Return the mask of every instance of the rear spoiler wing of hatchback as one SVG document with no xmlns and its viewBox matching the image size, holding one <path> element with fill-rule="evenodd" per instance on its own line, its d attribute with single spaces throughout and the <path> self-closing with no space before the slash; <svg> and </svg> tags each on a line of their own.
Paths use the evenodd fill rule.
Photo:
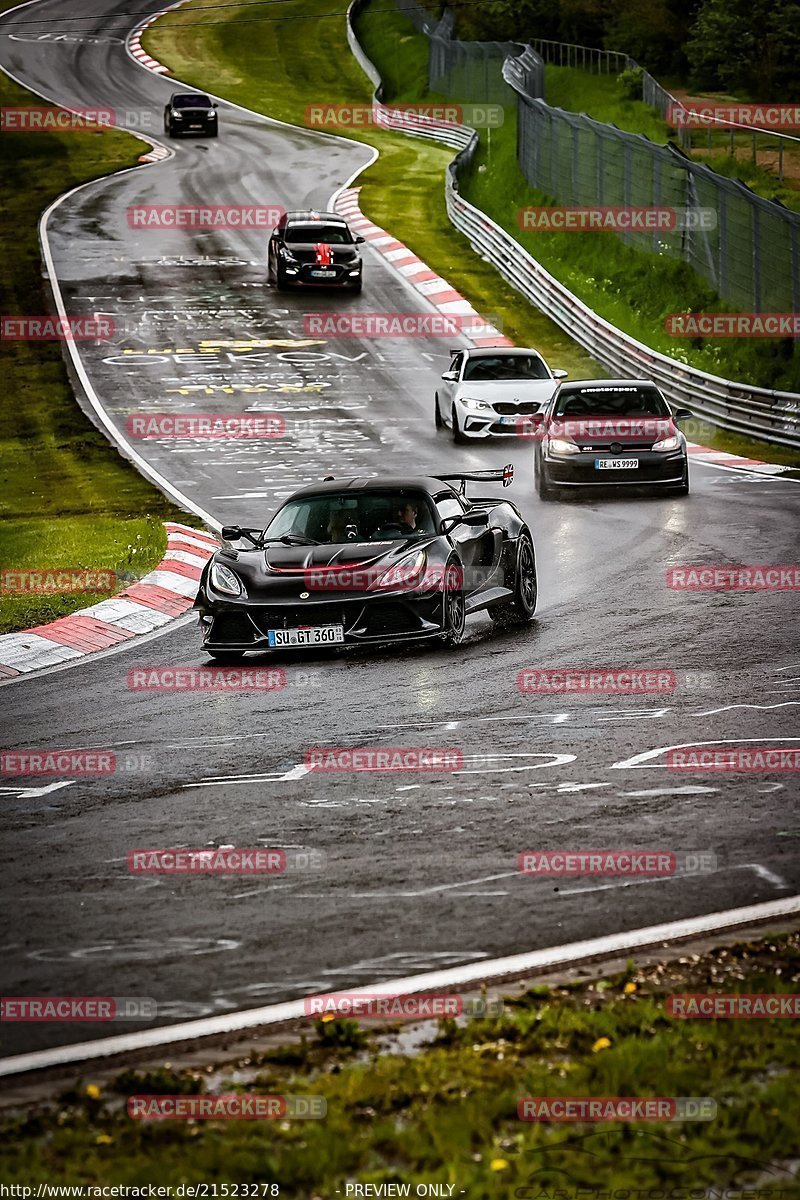
<svg viewBox="0 0 800 1200">
<path fill-rule="evenodd" d="M 501 482 L 504 488 L 510 486 L 514 477 L 514 469 L 513 464 L 508 464 L 500 469 L 468 473 L 442 475 L 436 476 L 444 482 L 458 481 L 461 485 L 459 490 L 464 495 L 467 481 L 486 482 Z"/>
</svg>

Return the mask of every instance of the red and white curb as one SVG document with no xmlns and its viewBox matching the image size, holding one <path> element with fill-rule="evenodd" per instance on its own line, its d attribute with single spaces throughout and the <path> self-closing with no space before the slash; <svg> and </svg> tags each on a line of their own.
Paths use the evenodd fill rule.
<svg viewBox="0 0 800 1200">
<path fill-rule="evenodd" d="M 220 544 L 212 534 L 182 524 L 165 523 L 168 541 L 164 558 L 153 571 L 116 596 L 64 617 L 28 630 L 0 636 L 0 680 L 8 679 L 43 668 L 77 659 L 153 631 L 187 612 L 193 604 L 203 567 Z"/>
<path fill-rule="evenodd" d="M 182 6 L 188 0 L 177 0 L 177 2 L 154 14 L 135 28 L 128 38 L 128 48 L 135 59 L 143 66 L 155 73 L 164 75 L 171 74 L 171 70 L 147 53 L 141 46 L 141 38 L 148 27 L 165 14 Z"/>
<path fill-rule="evenodd" d="M 788 465 L 769 463 L 710 448 L 690 442 L 688 446 L 688 451 L 692 458 L 713 465 L 746 470 L 768 475 L 779 475 L 797 469 Z"/>
<path fill-rule="evenodd" d="M 171 157 L 171 153 L 168 148 L 161 146 L 156 146 L 150 151 L 140 156 L 138 160 L 141 163 L 157 162 Z"/>
<path fill-rule="evenodd" d="M 480 317 L 467 300 L 405 245 L 363 215 L 359 203 L 360 187 L 342 189 L 335 202 L 334 209 L 344 215 L 352 229 L 360 234 L 376 249 L 429 301 L 443 313 Z M 717 466 L 752 471 L 768 475 L 779 475 L 794 470 L 791 466 L 763 462 L 689 442 L 688 450 L 693 459 Z M 470 338 L 476 346 L 513 346 L 513 342 L 496 331 L 482 335 L 476 335 Z"/>
<path fill-rule="evenodd" d="M 360 234 L 430 303 L 442 314 L 473 318 L 482 322 L 480 315 L 465 298 L 444 279 L 431 269 L 407 246 L 365 217 L 360 209 L 358 197 L 360 188 L 345 188 L 339 193 L 334 208 L 345 217 L 353 230 Z M 486 332 L 470 335 L 470 339 L 477 347 L 510 346 L 514 344 L 490 325 L 485 325 Z"/>
</svg>

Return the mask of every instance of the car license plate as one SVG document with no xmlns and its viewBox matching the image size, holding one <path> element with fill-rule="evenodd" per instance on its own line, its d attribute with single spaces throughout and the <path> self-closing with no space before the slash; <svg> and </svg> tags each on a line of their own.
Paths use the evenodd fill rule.
<svg viewBox="0 0 800 1200">
<path fill-rule="evenodd" d="M 311 275 L 316 278 L 334 278 L 336 275 L 336 269 L 315 269 L 311 271 Z"/>
<path fill-rule="evenodd" d="M 269 629 L 268 634 L 269 646 L 275 648 L 300 646 L 340 644 L 344 642 L 344 636 L 343 625 L 327 625 L 329 626 L 305 627 L 283 630 Z"/>
<path fill-rule="evenodd" d="M 604 470 L 613 470 L 638 468 L 639 460 L 635 458 L 624 458 L 622 459 L 595 459 L 594 465 L 596 469 Z"/>
<path fill-rule="evenodd" d="M 517 415 L 502 415 L 500 418 L 500 425 L 512 425 L 516 426 L 519 422 L 521 418 Z"/>
</svg>

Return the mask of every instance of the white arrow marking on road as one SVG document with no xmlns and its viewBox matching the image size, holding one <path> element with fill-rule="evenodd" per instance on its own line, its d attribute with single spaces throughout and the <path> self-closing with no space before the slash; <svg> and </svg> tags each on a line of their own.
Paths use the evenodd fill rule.
<svg viewBox="0 0 800 1200">
<path fill-rule="evenodd" d="M 42 796 L 72 785 L 77 782 L 74 780 L 69 780 L 50 783 L 39 788 L 21 787 L 0 787 L 0 793 L 5 794 L 14 794 L 21 798 L 32 798 Z"/>
<path fill-rule="evenodd" d="M 488 755 L 464 755 L 464 761 L 490 762 L 496 759 L 513 758 L 534 758 L 551 760 L 546 762 L 527 763 L 521 766 L 491 766 L 466 770 L 448 771 L 448 775 L 505 773 L 532 770 L 552 766 L 557 767 L 575 761 L 577 756 L 573 754 L 541 753 L 515 753 Z M 295 781 L 309 774 L 319 774 L 300 762 L 284 773 L 274 772 L 216 777 L 181 785 L 183 789 L 230 784 Z M 361 776 L 376 773 L 362 770 L 348 773 Z M 401 771 L 392 771 L 388 774 L 401 774 Z"/>
<path fill-rule="evenodd" d="M 718 739 L 698 742 L 669 745 L 642 752 L 628 759 L 612 764 L 611 769 L 625 769 L 642 768 L 646 765 L 660 769 L 668 769 L 667 763 L 653 763 L 649 761 L 670 750 L 696 747 L 761 742 L 772 743 L 772 748 L 780 749 L 779 743 L 786 742 L 800 742 L 800 738 L 790 738 L 779 736 L 768 738 L 760 737 L 756 738 L 743 736 L 738 738 Z"/>
</svg>

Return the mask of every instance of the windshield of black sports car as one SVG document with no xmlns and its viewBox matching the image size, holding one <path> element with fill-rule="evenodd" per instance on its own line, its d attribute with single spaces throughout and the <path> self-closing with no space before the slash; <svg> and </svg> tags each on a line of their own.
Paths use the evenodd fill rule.
<svg viewBox="0 0 800 1200">
<path fill-rule="evenodd" d="M 670 409 L 655 386 L 627 386 L 590 388 L 570 390 L 562 389 L 556 401 L 553 412 L 553 417 L 568 417 L 572 418 L 605 416 L 612 417 L 670 417 Z"/>
<path fill-rule="evenodd" d="M 331 492 L 291 499 L 275 516 L 263 533 L 262 541 L 279 540 L 301 544 L 343 544 L 368 541 L 385 542 L 429 536 L 438 530 L 438 521 L 429 498 L 423 493 L 410 489 L 397 489 Z"/>
<path fill-rule="evenodd" d="M 288 224 L 285 231 L 285 241 L 289 244 L 317 244 L 321 243 L 337 245 L 352 244 L 352 237 L 348 228 L 343 225 L 326 224 L 320 222 L 305 224 Z"/>
<path fill-rule="evenodd" d="M 507 354 L 469 356 L 464 367 L 463 380 L 475 382 L 486 381 L 509 381 L 542 380 L 552 378 L 542 358 L 537 355 Z"/>
</svg>

